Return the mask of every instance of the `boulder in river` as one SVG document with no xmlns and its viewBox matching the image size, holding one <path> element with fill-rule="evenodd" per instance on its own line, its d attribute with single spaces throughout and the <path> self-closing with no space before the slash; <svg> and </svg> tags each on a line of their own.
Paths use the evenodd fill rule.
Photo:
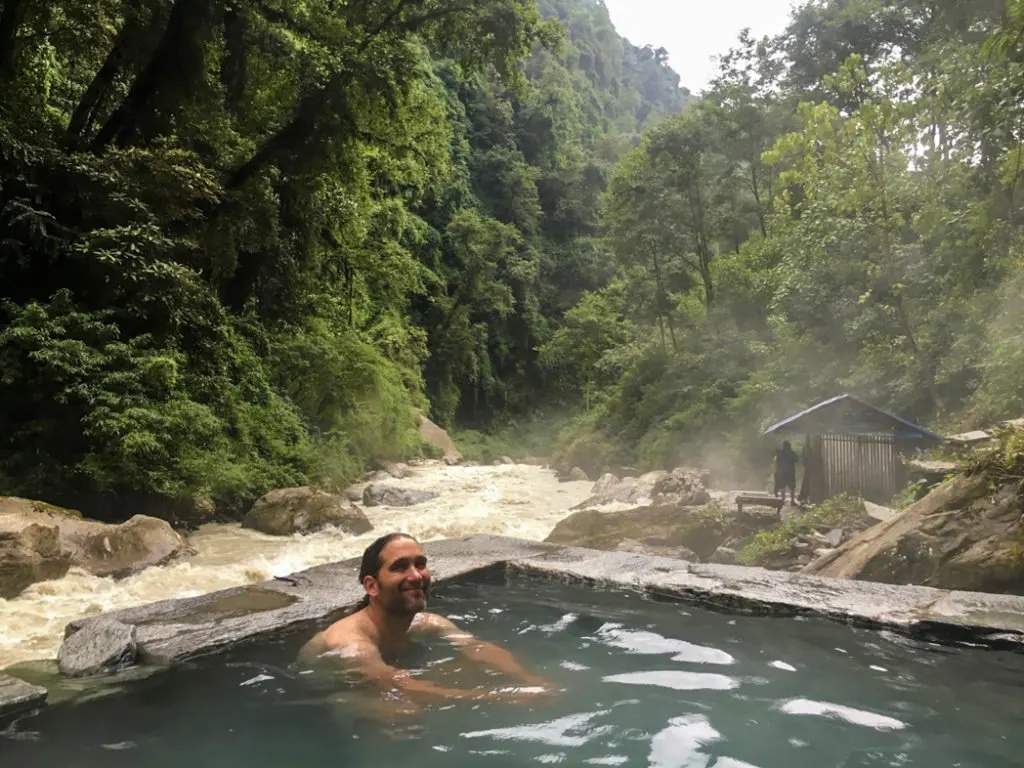
<svg viewBox="0 0 1024 768">
<path fill-rule="evenodd" d="M 405 488 L 388 484 L 371 483 L 363 490 L 363 505 L 369 507 L 379 506 L 400 507 L 406 507 L 415 505 L 438 498 L 439 494 L 433 491 Z"/>
<path fill-rule="evenodd" d="M 370 531 L 373 527 L 366 515 L 346 498 L 309 487 L 298 487 L 274 490 L 257 500 L 244 519 L 242 525 L 269 535 L 285 536 L 300 533 L 312 533 L 328 527 L 334 527 L 351 534 L 358 535 Z"/>
<path fill-rule="evenodd" d="M 13 526 L 7 529 L 0 527 L 0 598 L 13 598 L 33 583 L 59 578 L 66 574 L 71 564 L 70 552 L 61 548 L 58 526 L 29 522 L 21 526 Z M 0 515 L 0 526 L 4 526 L 4 520 Z"/>
<path fill-rule="evenodd" d="M 650 553 L 667 548 L 684 548 L 701 560 L 708 560 L 725 541 L 757 532 L 758 528 L 749 521 L 730 517 L 714 506 L 696 507 L 664 505 L 611 512 L 588 510 L 577 512 L 560 521 L 544 541 L 605 550 L 618 550 L 624 542 L 636 542 L 650 547 Z M 628 543 L 627 546 L 635 548 L 636 544 Z"/>
<path fill-rule="evenodd" d="M 581 468 L 574 466 L 561 478 L 570 482 L 585 482 L 590 479 L 586 472 Z"/>
<path fill-rule="evenodd" d="M 658 479 L 654 484 L 651 497 L 652 501 L 655 505 L 691 506 L 707 504 L 712 498 L 706 487 L 709 472 L 685 467 L 680 467 Z"/>
<path fill-rule="evenodd" d="M 709 474 L 705 471 L 681 467 L 670 472 L 663 470 L 655 470 L 636 477 L 625 477 L 620 480 L 614 474 L 606 473 L 600 477 L 593 487 L 591 496 L 572 509 L 585 509 L 619 503 L 624 504 L 642 504 L 656 506 L 702 506 L 711 501 L 711 496 L 704 484 Z"/>
<path fill-rule="evenodd" d="M 68 677 L 79 677 L 110 674 L 135 663 L 136 653 L 136 627 L 103 617 L 98 617 L 95 621 L 77 631 L 67 634 L 58 654 L 58 667 L 61 674 Z"/>
<path fill-rule="evenodd" d="M 879 523 L 810 563 L 803 572 L 817 575 L 898 584 L 916 584 L 948 589 L 999 593 L 1024 594 L 1024 476 L 1008 472 L 1002 475 L 980 472 L 955 476 L 889 520 Z"/>
<path fill-rule="evenodd" d="M 71 567 L 79 567 L 97 576 L 124 577 L 149 567 L 163 565 L 179 557 L 195 554 L 184 538 L 165 521 L 142 515 L 137 515 L 118 525 L 83 520 L 78 512 L 32 500 L 13 497 L 0 497 L 0 597 L 11 599 L 33 583 L 63 577 Z"/>
<path fill-rule="evenodd" d="M 601 476 L 592 489 L 590 497 L 577 505 L 572 509 L 585 509 L 618 503 L 625 504 L 650 504 L 655 484 L 669 473 L 662 470 L 658 470 L 644 474 L 638 478 L 630 477 L 619 479 L 614 474 L 608 473 Z"/>
<path fill-rule="evenodd" d="M 440 450 L 443 456 L 443 460 L 450 465 L 462 463 L 463 457 L 446 431 L 425 416 L 419 415 L 419 432 L 424 442 Z"/>
</svg>

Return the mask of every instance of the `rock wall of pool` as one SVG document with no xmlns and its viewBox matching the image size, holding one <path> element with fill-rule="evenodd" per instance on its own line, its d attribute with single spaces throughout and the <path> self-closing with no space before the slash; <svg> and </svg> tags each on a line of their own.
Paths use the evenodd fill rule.
<svg viewBox="0 0 1024 768">
<path fill-rule="evenodd" d="M 736 613 L 816 617 L 863 627 L 892 630 L 903 635 L 943 643 L 962 643 L 1005 650 L 1024 651 L 1024 597 L 951 591 L 824 578 L 745 567 L 690 563 L 667 558 L 582 549 L 490 535 L 480 535 L 425 543 L 436 585 L 477 574 L 500 570 L 642 592 L 652 596 Z M 155 670 L 206 656 L 288 630 L 326 625 L 354 606 L 362 595 L 357 580 L 358 560 L 352 559 L 311 569 L 258 584 L 219 591 L 192 598 L 159 602 L 72 622 L 68 625 L 58 661 L 62 676 L 98 678 L 125 674 L 125 670 Z M 0 720 L 30 714 L 46 704 L 47 689 L 0 673 Z"/>
</svg>

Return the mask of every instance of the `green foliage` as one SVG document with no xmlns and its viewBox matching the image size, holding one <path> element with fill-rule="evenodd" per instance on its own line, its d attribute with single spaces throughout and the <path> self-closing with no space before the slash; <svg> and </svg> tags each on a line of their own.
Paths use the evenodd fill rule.
<svg viewBox="0 0 1024 768">
<path fill-rule="evenodd" d="M 892 507 L 898 510 L 903 510 L 915 503 L 929 493 L 933 486 L 926 479 L 922 478 L 907 485 L 894 497 L 891 503 Z"/>
<path fill-rule="evenodd" d="M 996 445 L 981 451 L 970 461 L 965 471 L 968 475 L 983 475 L 996 485 L 1014 482 L 1024 484 L 1024 427 L 1012 424 L 997 431 Z"/>
<path fill-rule="evenodd" d="M 5 409 L 0 424 L 6 439 L 0 462 L 11 483 L 10 492 L 32 497 L 45 496 L 68 504 L 86 498 L 97 515 L 118 516 L 115 504 L 136 501 L 167 517 L 186 513 L 196 497 L 210 497 L 227 511 L 272 488 L 295 484 L 313 464 L 313 449 L 298 413 L 269 386 L 249 345 L 228 326 L 216 344 L 227 365 L 220 370 L 198 370 L 179 349 L 159 343 L 149 334 L 124 339 L 110 311 L 86 313 L 75 307 L 69 291 L 60 291 L 48 304 L 5 305 L 6 323 L 0 339 L 0 396 L 21 407 Z M 17 449 L 26 443 L 35 446 L 31 452 Z"/>
<path fill-rule="evenodd" d="M 466 460 L 487 463 L 507 457 L 517 461 L 525 459 L 538 460 L 545 459 L 551 455 L 557 435 L 565 420 L 563 416 L 553 411 L 528 416 L 485 432 L 477 430 L 453 430 L 451 436 Z"/>
<path fill-rule="evenodd" d="M 859 521 L 865 515 L 862 500 L 846 495 L 841 495 L 829 499 L 822 503 L 811 507 L 801 515 L 790 519 L 775 528 L 757 533 L 737 551 L 737 560 L 742 564 L 754 566 L 762 564 L 773 555 L 783 554 L 791 549 L 791 542 L 794 537 L 811 533 L 817 530 L 825 531 L 851 525 Z"/>
<path fill-rule="evenodd" d="M 743 34 L 703 98 L 652 128 L 612 171 L 601 222 L 618 270 L 606 288 L 586 292 L 542 351 L 542 360 L 559 380 L 583 393 L 587 418 L 571 425 L 559 443 L 565 447 L 591 434 L 616 446 L 616 460 L 648 468 L 693 462 L 710 467 L 722 481 L 760 488 L 772 447 L 758 436 L 764 426 L 830 396 L 849 391 L 916 422 L 955 432 L 1022 415 L 1021 319 L 1022 125 L 1018 102 L 1023 14 L 1018 0 L 973 5 L 826 1 L 799 6 L 783 35 L 758 41 Z"/>
<path fill-rule="evenodd" d="M 112 519 L 143 509 L 175 519 L 209 507 L 236 517 L 271 487 L 311 482 L 340 488 L 373 460 L 429 454 L 416 435 L 416 411 L 485 430 L 515 422 L 545 399 L 546 377 L 536 353 L 583 288 L 600 288 L 610 276 L 597 241 L 598 205 L 610 165 L 654 118 L 680 110 L 687 96 L 661 55 L 629 45 L 616 35 L 603 6 L 580 0 L 453 0 L 277 3 L 180 0 L 29 3 L 5 0 L 0 11 L 0 279 L 6 300 L 0 326 L 0 394 L 10 406 L 0 416 L 0 491 L 44 496 Z"/>
</svg>

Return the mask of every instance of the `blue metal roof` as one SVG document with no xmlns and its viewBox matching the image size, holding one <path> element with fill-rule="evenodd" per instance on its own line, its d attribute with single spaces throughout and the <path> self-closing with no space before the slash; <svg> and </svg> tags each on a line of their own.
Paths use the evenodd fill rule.
<svg viewBox="0 0 1024 768">
<path fill-rule="evenodd" d="M 762 435 L 785 433 L 819 432 L 821 427 L 828 425 L 828 431 L 852 434 L 888 432 L 901 437 L 916 439 L 930 439 L 942 442 L 946 439 L 939 434 L 894 415 L 865 402 L 850 394 L 844 394 L 823 401 L 795 415 L 789 417 L 765 429 Z M 839 418 L 830 421 L 825 412 L 841 403 L 848 403 L 861 412 L 857 417 L 852 417 L 848 411 L 842 413 Z M 814 429 L 800 428 L 800 422 L 817 422 Z"/>
</svg>

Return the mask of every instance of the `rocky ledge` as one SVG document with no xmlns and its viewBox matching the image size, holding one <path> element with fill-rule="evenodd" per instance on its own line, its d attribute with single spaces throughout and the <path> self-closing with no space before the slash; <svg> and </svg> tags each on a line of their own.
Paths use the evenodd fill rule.
<svg viewBox="0 0 1024 768">
<path fill-rule="evenodd" d="M 7 720 L 43 705 L 47 697 L 46 689 L 25 682 L 19 679 L 0 673 L 0 725 L 4 724 Z"/>
<path fill-rule="evenodd" d="M 690 563 L 671 558 L 583 549 L 495 536 L 482 535 L 425 544 L 437 584 L 494 567 L 544 577 L 578 581 L 606 587 L 635 590 L 736 612 L 815 616 L 868 627 L 887 628 L 913 636 L 942 641 L 966 641 L 985 646 L 1024 650 L 1024 597 L 964 592 L 843 580 L 736 566 Z M 361 596 L 356 577 L 358 564 L 355 559 L 309 569 L 285 578 L 181 600 L 164 601 L 69 623 L 59 665 L 69 675 L 98 675 L 114 673 L 128 665 L 168 665 L 211 653 L 291 628 L 323 626 L 353 606 Z M 4 706 L 5 688 L 0 684 L 0 711 Z"/>
</svg>

